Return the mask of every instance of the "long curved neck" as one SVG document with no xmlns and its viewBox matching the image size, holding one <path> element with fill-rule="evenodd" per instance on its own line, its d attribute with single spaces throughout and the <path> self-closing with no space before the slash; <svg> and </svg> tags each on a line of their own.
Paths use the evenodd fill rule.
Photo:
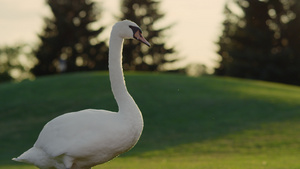
<svg viewBox="0 0 300 169">
<path fill-rule="evenodd" d="M 121 54 L 123 46 L 123 39 L 116 35 L 115 35 L 113 31 L 112 32 L 110 37 L 109 48 L 109 75 L 113 94 L 115 98 L 119 108 L 119 113 L 123 110 L 130 109 L 133 107 L 131 106 L 137 107 L 134 101 L 128 92 L 125 84 L 122 66 L 122 54 Z"/>
</svg>

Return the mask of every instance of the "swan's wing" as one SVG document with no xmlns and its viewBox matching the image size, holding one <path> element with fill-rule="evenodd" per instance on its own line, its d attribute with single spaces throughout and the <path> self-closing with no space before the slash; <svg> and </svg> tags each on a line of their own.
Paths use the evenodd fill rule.
<svg viewBox="0 0 300 169">
<path fill-rule="evenodd" d="M 82 157 L 90 154 L 97 149 L 104 147 L 109 144 L 112 135 L 117 134 L 116 130 L 120 130 L 120 126 L 122 122 L 118 119 L 117 113 L 112 112 L 103 110 L 89 110 L 91 109 L 77 112 L 69 113 L 60 116 L 52 120 L 45 125 L 38 138 L 34 146 L 42 149 L 48 154 L 53 157 L 59 156 L 63 154 L 67 154 L 73 156 L 77 155 Z"/>
</svg>

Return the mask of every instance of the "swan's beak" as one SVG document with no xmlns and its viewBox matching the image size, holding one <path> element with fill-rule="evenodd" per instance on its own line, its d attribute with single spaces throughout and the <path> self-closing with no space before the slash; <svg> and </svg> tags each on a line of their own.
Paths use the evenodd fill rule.
<svg viewBox="0 0 300 169">
<path fill-rule="evenodd" d="M 149 47 L 152 46 L 150 44 L 143 36 L 139 31 L 136 31 L 135 35 L 134 33 L 134 38 L 145 44 Z"/>
</svg>

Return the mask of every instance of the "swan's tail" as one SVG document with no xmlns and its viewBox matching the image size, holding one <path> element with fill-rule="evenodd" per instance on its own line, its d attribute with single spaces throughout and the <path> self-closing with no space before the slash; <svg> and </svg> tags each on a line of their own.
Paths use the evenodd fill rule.
<svg viewBox="0 0 300 169">
<path fill-rule="evenodd" d="M 38 148 L 34 147 L 31 148 L 22 154 L 19 157 L 11 159 L 18 162 L 22 162 L 35 164 L 36 162 L 37 161 L 44 158 L 46 154 L 44 154 L 46 153 Z"/>
</svg>

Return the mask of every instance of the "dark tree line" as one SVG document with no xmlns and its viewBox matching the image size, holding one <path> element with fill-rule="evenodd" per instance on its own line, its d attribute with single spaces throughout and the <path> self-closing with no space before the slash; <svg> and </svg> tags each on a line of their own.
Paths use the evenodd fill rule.
<svg viewBox="0 0 300 169">
<path fill-rule="evenodd" d="M 223 24 L 224 28 L 223 33 L 218 42 L 220 48 L 218 53 L 221 57 L 220 65 L 215 71 L 216 75 L 232 76 L 236 77 L 256 79 L 300 85 L 300 27 L 300 1 L 288 0 L 265 0 L 267 1 L 253 0 L 249 1 L 243 0 L 233 0 L 232 2 L 241 9 L 242 14 L 238 14 L 232 11 L 227 3 L 225 7 L 225 12 L 226 18 Z"/>
<path fill-rule="evenodd" d="M 107 57 L 106 57 L 108 49 L 105 43 L 98 41 L 97 36 L 104 30 L 104 26 L 96 29 L 91 29 L 91 24 L 99 19 L 98 17 L 100 10 L 95 8 L 95 3 L 88 0 L 46 0 L 53 13 L 53 18 L 45 18 L 45 27 L 42 33 L 39 35 L 41 43 L 35 54 L 39 62 L 33 69 L 33 73 L 38 76 L 41 75 L 52 74 L 62 72 L 70 72 L 84 70 L 95 70 L 106 69 L 107 65 Z"/>
<path fill-rule="evenodd" d="M 88 0 L 47 0 L 48 5 L 50 6 L 53 13 L 53 17 L 45 18 L 45 26 L 42 33 L 39 35 L 41 42 L 35 53 L 38 63 L 31 71 L 38 76 L 66 72 L 70 72 L 86 70 L 108 70 L 108 47 L 104 41 L 97 38 L 105 28 L 104 26 L 92 30 L 91 26 L 94 22 L 101 19 L 101 9 L 96 8 L 95 2 Z M 160 66 L 167 62 L 172 62 L 176 59 L 166 59 L 166 54 L 170 54 L 174 52 L 173 48 L 166 48 L 162 39 L 162 32 L 168 28 L 155 29 L 153 25 L 157 20 L 161 19 L 164 15 L 158 11 L 159 2 L 152 0 L 122 0 L 121 9 L 123 13 L 117 20 L 129 19 L 137 23 L 144 31 L 145 38 L 152 44 L 152 48 L 146 48 L 145 46 L 139 45 L 134 41 L 126 41 L 124 48 L 126 52 L 124 55 L 124 68 L 128 70 L 142 70 L 149 71 L 158 70 Z"/>
</svg>

